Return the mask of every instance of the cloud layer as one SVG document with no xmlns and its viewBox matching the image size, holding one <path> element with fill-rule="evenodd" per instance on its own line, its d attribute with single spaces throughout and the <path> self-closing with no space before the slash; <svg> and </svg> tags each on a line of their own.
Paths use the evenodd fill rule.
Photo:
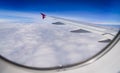
<svg viewBox="0 0 120 73">
<path fill-rule="evenodd" d="M 41 21 L 38 23 L 39 22 L 35 23 L 35 22 L 30 24 L 28 23 L 13 23 L 7 24 L 9 23 L 2 25 L 1 23 L 0 34 L 0 54 L 6 58 L 12 61 L 23 65 L 35 67 L 52 67 L 64 65 L 72 64 L 84 61 L 90 58 L 96 54 L 104 48 L 108 43 L 99 43 L 98 40 L 102 38 L 102 36 L 97 34 L 91 33 L 73 33 L 69 31 L 77 29 L 79 28 L 74 26 L 63 25 L 59 26 L 49 23 L 54 21 L 45 22 L 47 21 Z M 2 26 L 4 26 L 4 27 L 3 29 Z M 5 28 L 5 26 L 6 26 L 8 27 Z"/>
</svg>

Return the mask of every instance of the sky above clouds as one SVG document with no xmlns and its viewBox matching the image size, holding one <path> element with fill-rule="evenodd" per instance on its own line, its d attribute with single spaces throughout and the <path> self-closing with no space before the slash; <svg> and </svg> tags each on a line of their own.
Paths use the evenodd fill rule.
<svg viewBox="0 0 120 73">
<path fill-rule="evenodd" d="M 112 11 L 116 13 L 120 11 L 118 10 L 120 6 L 119 3 L 120 5 L 120 1 L 118 0 L 0 0 L 0 9 L 13 10 L 27 11 L 31 11 L 35 12 L 33 11 L 37 12 L 42 11 L 46 12 L 44 11 L 53 12 L 58 12 L 58 11 L 60 12 L 63 11 L 61 12 L 66 11 L 81 11 L 85 12 L 83 11 L 99 12 L 105 12 Z"/>
<path fill-rule="evenodd" d="M 10 12 L 8 11 L 13 11 L 13 14 L 15 14 L 14 11 L 19 12 L 37 13 L 41 13 L 41 12 L 45 13 L 49 15 L 53 15 L 62 17 L 66 17 L 75 19 L 84 21 L 100 23 L 101 22 L 105 23 L 103 22 L 107 21 L 105 22 L 116 23 L 120 23 L 120 8 L 119 10 L 120 6 L 120 0 L 0 0 L 0 11 L 5 11 Z"/>
</svg>

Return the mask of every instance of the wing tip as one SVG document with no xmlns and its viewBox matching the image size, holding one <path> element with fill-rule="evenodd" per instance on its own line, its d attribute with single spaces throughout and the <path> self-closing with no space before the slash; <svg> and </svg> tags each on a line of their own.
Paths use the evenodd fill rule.
<svg viewBox="0 0 120 73">
<path fill-rule="evenodd" d="M 42 13 L 40 13 L 42 17 L 42 19 L 45 19 L 46 18 L 46 14 Z"/>
</svg>

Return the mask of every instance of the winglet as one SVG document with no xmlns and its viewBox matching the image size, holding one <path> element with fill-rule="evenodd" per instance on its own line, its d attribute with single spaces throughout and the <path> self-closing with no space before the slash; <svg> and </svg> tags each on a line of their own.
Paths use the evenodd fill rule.
<svg viewBox="0 0 120 73">
<path fill-rule="evenodd" d="M 43 13 L 41 13 L 42 19 L 45 19 L 46 17 L 47 16 Z"/>
</svg>

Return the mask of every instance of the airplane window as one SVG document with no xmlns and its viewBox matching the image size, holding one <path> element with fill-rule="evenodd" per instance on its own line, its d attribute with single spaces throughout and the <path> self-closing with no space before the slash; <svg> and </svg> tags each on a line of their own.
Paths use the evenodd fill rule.
<svg viewBox="0 0 120 73">
<path fill-rule="evenodd" d="M 84 0 L 86 1 L 80 0 L 70 0 L 69 2 L 66 0 L 33 0 L 0 0 L 0 55 L 1 59 L 3 59 L 11 63 L 19 66 L 28 68 L 44 70 L 57 69 L 61 69 L 68 68 L 84 64 L 94 59 L 99 57 L 100 58 L 103 54 L 108 53 L 105 51 L 109 51 L 114 44 L 113 43 L 117 42 L 119 38 L 120 32 L 120 14 L 118 10 L 119 10 L 120 4 L 115 0 L 107 1 L 109 0 Z M 113 45 L 110 47 L 108 46 Z"/>
</svg>

